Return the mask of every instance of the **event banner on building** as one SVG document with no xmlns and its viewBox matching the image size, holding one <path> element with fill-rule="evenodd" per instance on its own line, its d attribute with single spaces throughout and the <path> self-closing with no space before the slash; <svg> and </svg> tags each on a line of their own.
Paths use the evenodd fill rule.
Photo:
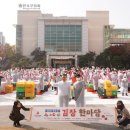
<svg viewBox="0 0 130 130">
<path fill-rule="evenodd" d="M 46 108 L 44 107 L 34 107 L 31 114 L 31 121 L 38 122 L 85 122 L 90 123 L 88 122 L 104 123 L 111 124 L 115 122 L 115 112 L 114 108 L 110 107 L 84 107 L 80 108 L 72 107 L 61 108 L 51 107 Z"/>
</svg>

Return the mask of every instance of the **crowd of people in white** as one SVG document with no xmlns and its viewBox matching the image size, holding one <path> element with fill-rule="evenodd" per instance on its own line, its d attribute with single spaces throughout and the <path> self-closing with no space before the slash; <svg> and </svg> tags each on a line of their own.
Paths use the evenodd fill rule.
<svg viewBox="0 0 130 130">
<path fill-rule="evenodd" d="M 17 68 L 11 69 L 4 71 L 1 70 L 0 73 L 1 78 L 1 82 L 12 83 L 10 82 L 27 81 L 34 81 L 34 82 L 38 81 L 37 89 L 41 91 L 43 91 L 45 90 L 45 86 L 48 85 L 52 87 L 52 89 L 57 91 L 59 96 L 59 98 L 60 106 L 64 106 L 62 105 L 68 106 L 68 103 L 71 98 L 73 98 L 74 97 L 70 97 L 70 90 L 73 83 L 74 88 L 75 98 L 77 106 L 84 106 L 84 93 L 85 87 L 87 87 L 85 83 L 89 82 L 90 83 L 94 84 L 94 90 L 96 91 L 98 88 L 103 86 L 103 81 L 106 80 L 111 80 L 113 85 L 117 85 L 121 90 L 122 96 L 128 96 L 128 90 L 130 86 L 130 70 L 121 70 L 106 68 L 101 68 L 92 66 L 91 68 L 86 67 L 82 68 L 74 68 L 74 67 L 70 69 L 64 68 L 39 68 L 25 69 L 21 69 Z"/>
</svg>

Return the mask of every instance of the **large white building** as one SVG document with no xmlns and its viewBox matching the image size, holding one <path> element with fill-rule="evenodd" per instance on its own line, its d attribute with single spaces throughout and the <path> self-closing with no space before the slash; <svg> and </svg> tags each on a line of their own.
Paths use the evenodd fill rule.
<svg viewBox="0 0 130 130">
<path fill-rule="evenodd" d="M 107 11 L 87 11 L 86 17 L 55 17 L 51 14 L 42 14 L 40 10 L 19 10 L 18 13 L 17 17 L 16 34 L 16 50 L 17 52 L 22 54 L 22 55 L 30 57 L 31 52 L 36 48 L 39 47 L 47 52 L 47 65 L 49 66 L 53 65 L 55 67 L 59 65 L 73 65 L 77 66 L 77 56 L 79 55 L 83 55 L 90 51 L 92 51 L 98 54 L 103 51 L 104 47 L 103 42 L 103 33 L 104 27 L 105 25 L 109 25 L 109 12 Z"/>
<path fill-rule="evenodd" d="M 0 44 L 5 44 L 5 38 L 2 31 L 1 33 L 0 31 Z"/>
</svg>

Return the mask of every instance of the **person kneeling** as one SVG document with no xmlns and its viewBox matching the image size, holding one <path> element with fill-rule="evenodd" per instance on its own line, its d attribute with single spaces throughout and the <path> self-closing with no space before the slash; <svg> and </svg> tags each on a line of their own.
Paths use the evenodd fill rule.
<svg viewBox="0 0 130 130">
<path fill-rule="evenodd" d="M 119 126 L 120 127 L 125 128 L 123 129 L 127 129 L 127 125 L 130 124 L 130 114 L 128 110 L 127 110 L 125 106 L 121 100 L 120 99 L 117 103 L 116 109 L 117 115 L 117 123 Z"/>
<path fill-rule="evenodd" d="M 18 101 L 15 101 L 11 112 L 9 116 L 9 117 L 13 122 L 14 120 L 14 122 L 13 126 L 16 127 L 21 127 L 20 121 L 25 119 L 25 116 L 24 115 L 20 113 L 21 108 L 26 111 L 30 111 L 32 109 L 30 108 L 25 108 L 20 101 L 16 100 Z"/>
</svg>

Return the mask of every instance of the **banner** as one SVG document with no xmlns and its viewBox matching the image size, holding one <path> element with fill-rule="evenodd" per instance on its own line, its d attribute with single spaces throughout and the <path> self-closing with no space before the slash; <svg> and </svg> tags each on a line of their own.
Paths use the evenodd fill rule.
<svg viewBox="0 0 130 130">
<path fill-rule="evenodd" d="M 115 109 L 111 107 L 83 107 L 79 108 L 73 107 L 60 108 L 52 107 L 44 108 L 46 107 L 34 107 L 31 113 L 31 121 L 38 122 L 85 122 L 89 123 L 93 122 L 98 123 L 104 123 L 111 124 L 115 123 Z"/>
</svg>

